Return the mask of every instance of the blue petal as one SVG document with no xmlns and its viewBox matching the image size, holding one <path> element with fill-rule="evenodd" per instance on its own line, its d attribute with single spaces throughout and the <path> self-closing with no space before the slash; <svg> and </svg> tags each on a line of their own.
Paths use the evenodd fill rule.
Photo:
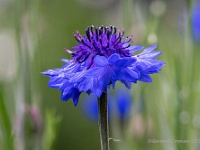
<svg viewBox="0 0 200 150">
<path fill-rule="evenodd" d="M 136 62 L 136 59 L 134 58 L 123 58 L 125 59 L 118 60 L 115 64 L 116 66 L 120 68 L 124 68 L 130 66 L 135 62 Z"/>
<path fill-rule="evenodd" d="M 160 68 L 164 65 L 166 64 L 161 61 L 153 59 L 139 59 L 136 65 L 138 67 L 142 69 L 143 70 L 150 68 L 153 66 L 156 66 Z"/>
<path fill-rule="evenodd" d="M 54 77 L 51 77 L 49 81 L 48 86 L 52 88 L 58 88 L 62 86 L 65 81 L 66 80 L 57 76 Z"/>
<path fill-rule="evenodd" d="M 42 72 L 41 73 L 47 76 L 55 76 L 61 73 L 62 71 L 62 69 L 49 69 L 49 70 Z"/>
<path fill-rule="evenodd" d="M 133 45 L 134 46 L 131 46 L 128 48 L 131 52 L 135 52 L 143 49 L 144 47 L 145 46 L 141 46 Z"/>
<path fill-rule="evenodd" d="M 153 52 L 149 53 L 142 53 L 138 55 L 139 57 L 139 59 L 153 59 L 162 54 L 162 52 Z"/>
<path fill-rule="evenodd" d="M 109 83 L 110 85 L 110 81 L 111 81 L 109 73 L 106 73 L 102 76 L 101 77 L 99 80 L 99 82 L 102 84 L 100 84 L 102 88 L 102 92 L 104 92 L 106 89 L 108 85 Z"/>
<path fill-rule="evenodd" d="M 94 59 L 94 63 L 98 66 L 104 66 L 108 64 L 108 59 L 106 57 L 97 55 Z"/>
<path fill-rule="evenodd" d="M 73 87 L 73 84 L 69 83 L 68 79 L 67 81 L 66 79 L 64 83 L 63 81 L 63 84 L 57 89 L 62 90 L 64 90 L 66 87 L 71 86 Z"/>
<path fill-rule="evenodd" d="M 86 71 L 80 71 L 82 72 L 78 72 L 74 74 L 73 75 L 70 79 L 69 82 L 81 82 L 79 81 L 83 80 L 84 74 L 85 76 Z"/>
<path fill-rule="evenodd" d="M 165 63 L 163 63 L 159 65 L 153 65 L 150 67 L 144 70 L 146 72 L 144 73 L 151 74 L 158 73 L 163 65 Z"/>
<path fill-rule="evenodd" d="M 123 82 L 125 86 L 129 89 L 131 89 L 131 83 L 127 81 L 123 80 L 121 80 L 122 84 Z"/>
<path fill-rule="evenodd" d="M 120 59 L 120 56 L 117 54 L 112 54 L 108 59 L 109 63 L 113 64 Z"/>
<path fill-rule="evenodd" d="M 87 91 L 92 89 L 93 83 L 93 78 L 84 78 L 83 81 L 80 82 L 77 88 L 78 88 L 80 92 L 82 92 Z"/>
<path fill-rule="evenodd" d="M 139 78 L 137 73 L 128 69 L 123 69 L 122 74 L 121 72 L 122 75 L 120 80 L 124 80 L 130 82 L 135 82 L 135 84 L 138 79 Z"/>
<path fill-rule="evenodd" d="M 101 96 L 102 92 L 104 92 L 108 85 L 111 81 L 111 77 L 115 78 L 115 75 L 112 69 L 108 66 L 106 68 L 106 66 L 104 67 L 94 67 L 89 69 L 85 75 L 85 78 L 89 78 L 90 79 L 85 79 L 88 81 L 85 86 L 87 87 L 84 87 L 88 90 L 89 89 L 96 95 L 99 97 Z M 83 81 L 80 84 L 82 87 Z M 80 89 L 78 90 L 83 90 L 81 89 L 83 88 L 79 87 Z"/>
<path fill-rule="evenodd" d="M 72 88 L 74 87 L 69 87 L 67 88 L 66 88 L 62 91 L 61 96 L 61 100 L 66 101 L 70 99 L 70 97 L 71 99 L 73 95 L 72 94 Z"/>
<path fill-rule="evenodd" d="M 93 77 L 97 78 L 102 75 L 105 69 L 104 67 L 94 67 L 90 69 L 86 72 L 85 76 L 88 77 Z"/>
<path fill-rule="evenodd" d="M 99 82 L 96 77 L 95 79 L 94 77 L 93 82 L 93 86 L 91 90 L 93 94 L 95 94 L 99 99 L 102 94 L 102 89 L 99 85 L 98 82 Z"/>
<path fill-rule="evenodd" d="M 145 53 L 149 53 L 153 51 L 157 46 L 156 44 L 150 46 L 146 48 L 145 48 L 143 52 Z"/>
<path fill-rule="evenodd" d="M 74 89 L 73 94 L 73 100 L 74 106 L 77 106 L 79 100 L 79 96 L 81 93 L 76 89 Z"/>
<path fill-rule="evenodd" d="M 142 74 L 140 78 L 140 81 L 147 82 L 152 82 L 152 81 L 151 77 L 147 74 Z"/>
</svg>

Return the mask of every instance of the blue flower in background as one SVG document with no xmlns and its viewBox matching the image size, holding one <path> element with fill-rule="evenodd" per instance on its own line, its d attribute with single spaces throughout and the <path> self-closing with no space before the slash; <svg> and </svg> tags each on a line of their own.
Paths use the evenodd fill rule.
<svg viewBox="0 0 200 150">
<path fill-rule="evenodd" d="M 111 113 L 113 111 L 112 109 L 116 110 L 114 111 L 117 115 L 120 121 L 123 121 L 129 117 L 131 111 L 132 103 L 132 98 L 128 91 L 123 89 L 120 89 L 115 95 L 111 97 L 109 93 L 108 100 L 108 116 L 110 119 Z M 98 100 L 96 96 L 92 94 L 91 96 L 87 96 L 84 100 L 85 100 L 83 105 L 83 109 L 85 116 L 89 118 L 91 120 L 97 122 L 98 120 Z"/>
<path fill-rule="evenodd" d="M 158 73 L 161 69 L 164 64 L 164 62 L 154 59 L 162 53 L 160 52 L 155 52 L 156 45 L 153 45 L 145 49 L 143 46 L 131 46 L 132 35 L 123 39 L 124 31 L 117 31 L 116 27 L 112 26 L 108 27 L 95 27 L 91 26 L 86 29 L 86 33 L 83 37 L 78 31 L 73 34 L 78 43 L 78 46 L 72 47 L 72 51 L 65 50 L 73 56 L 73 60 L 63 60 L 66 64 L 62 68 L 56 69 L 51 69 L 43 72 L 43 74 L 50 77 L 49 87 L 58 89 L 62 91 L 61 98 L 64 102 L 72 97 L 75 107 L 78 104 L 79 96 L 82 92 L 86 92 L 88 94 L 92 93 L 98 97 L 106 90 L 108 86 L 112 85 L 114 88 L 116 80 L 124 83 L 127 88 L 131 88 L 131 83 L 137 83 L 137 81 L 148 82 L 152 82 L 150 74 Z M 133 54 L 137 51 L 141 50 L 144 49 L 142 53 L 138 54 Z"/>
<path fill-rule="evenodd" d="M 191 18 L 192 24 L 192 32 L 193 38 L 195 42 L 200 42 L 200 0 L 196 0 L 194 3 L 192 10 L 192 14 Z"/>
<path fill-rule="evenodd" d="M 116 104 L 117 108 L 116 108 L 120 121 L 123 121 L 129 117 L 131 110 L 133 100 L 132 99 L 131 95 L 125 90 L 120 90 L 115 96 L 114 102 L 116 99 Z"/>
</svg>

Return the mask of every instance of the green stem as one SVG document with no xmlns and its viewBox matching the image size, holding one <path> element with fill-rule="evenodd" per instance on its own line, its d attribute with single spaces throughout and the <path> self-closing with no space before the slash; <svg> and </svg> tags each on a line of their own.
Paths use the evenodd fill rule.
<svg viewBox="0 0 200 150">
<path fill-rule="evenodd" d="M 109 150 L 109 137 L 108 120 L 108 109 L 107 94 L 105 91 L 98 100 L 98 120 L 99 128 L 100 138 L 101 146 L 101 150 Z"/>
</svg>

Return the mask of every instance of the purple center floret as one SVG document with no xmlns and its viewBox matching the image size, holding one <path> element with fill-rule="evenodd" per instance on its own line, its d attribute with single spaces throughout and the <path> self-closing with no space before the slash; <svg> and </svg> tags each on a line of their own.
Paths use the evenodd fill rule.
<svg viewBox="0 0 200 150">
<path fill-rule="evenodd" d="M 132 55 L 128 47 L 131 45 L 132 35 L 127 37 L 123 40 L 124 30 L 118 31 L 118 34 L 115 26 L 105 27 L 104 26 L 98 27 L 90 26 L 86 28 L 86 33 L 82 38 L 82 36 L 77 30 L 74 34 L 74 36 L 77 41 L 79 45 L 77 46 L 72 47 L 72 56 L 75 62 L 80 63 L 84 62 L 88 59 L 89 62 L 93 62 L 94 57 L 97 55 L 103 56 L 107 58 L 111 56 L 112 54 L 116 53 L 120 55 L 122 57 L 129 57 Z"/>
</svg>

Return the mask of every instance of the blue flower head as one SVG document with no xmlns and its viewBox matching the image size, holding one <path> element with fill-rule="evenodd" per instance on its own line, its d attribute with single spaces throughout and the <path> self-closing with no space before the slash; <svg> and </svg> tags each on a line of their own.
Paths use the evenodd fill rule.
<svg viewBox="0 0 200 150">
<path fill-rule="evenodd" d="M 98 97 L 100 97 L 102 93 L 106 91 L 107 87 L 111 85 L 114 87 L 116 81 L 122 82 L 127 88 L 131 88 L 131 83 L 137 83 L 137 81 L 148 82 L 152 82 L 150 74 L 158 73 L 161 69 L 164 64 L 164 62 L 154 59 L 162 53 L 153 51 L 158 46 L 154 45 L 144 49 L 144 47 L 135 45 L 131 46 L 132 35 L 123 39 L 124 31 L 117 31 L 116 27 L 112 26 L 108 27 L 100 26 L 102 27 L 95 27 L 91 26 L 86 29 L 86 33 L 83 37 L 77 30 L 74 34 L 74 36 L 78 43 L 78 46 L 72 47 L 72 51 L 65 50 L 72 55 L 73 60 L 62 60 L 66 63 L 63 67 L 56 69 L 51 69 L 43 72 L 43 74 L 50 77 L 49 87 L 58 89 L 62 91 L 61 98 L 64 102 L 72 97 L 75 107 L 78 104 L 79 96 L 82 92 L 86 92 L 88 94 L 92 93 Z M 143 52 L 139 54 L 135 54 L 135 52 L 143 49 Z"/>
<path fill-rule="evenodd" d="M 130 93 L 123 89 L 121 90 L 116 94 L 116 98 L 113 100 L 116 100 L 117 110 L 117 111 L 120 121 L 123 121 L 129 117 L 131 111 L 132 103 L 133 101 L 131 96 Z"/>
</svg>

